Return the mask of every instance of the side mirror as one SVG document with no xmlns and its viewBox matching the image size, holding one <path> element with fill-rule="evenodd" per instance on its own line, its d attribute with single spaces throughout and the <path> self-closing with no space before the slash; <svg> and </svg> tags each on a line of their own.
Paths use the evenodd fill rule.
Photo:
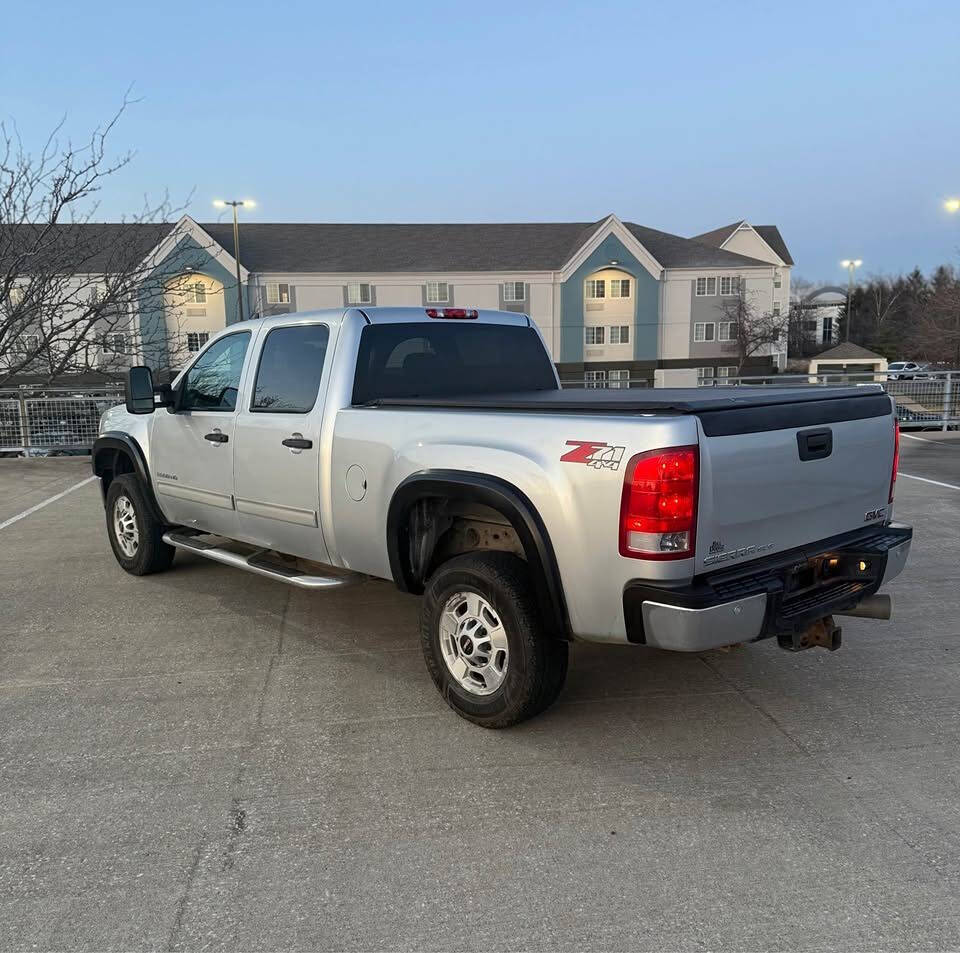
<svg viewBox="0 0 960 953">
<path fill-rule="evenodd" d="M 127 409 L 131 414 L 140 415 L 153 413 L 155 409 L 154 389 L 152 373 L 149 367 L 143 366 L 135 366 L 128 369 L 125 399 Z"/>
</svg>

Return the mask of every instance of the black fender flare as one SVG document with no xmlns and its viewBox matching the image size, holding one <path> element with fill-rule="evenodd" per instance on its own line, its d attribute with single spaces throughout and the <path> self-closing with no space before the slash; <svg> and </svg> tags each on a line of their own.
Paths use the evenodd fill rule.
<svg viewBox="0 0 960 953">
<path fill-rule="evenodd" d="M 550 538 L 539 512 L 526 495 L 515 486 L 500 478 L 486 474 L 467 471 L 437 469 L 420 471 L 409 476 L 398 485 L 390 501 L 387 518 L 387 547 L 392 576 L 399 589 L 404 592 L 423 593 L 424 581 L 415 577 L 410 559 L 409 515 L 414 504 L 424 498 L 453 498 L 484 504 L 502 513 L 515 531 L 523 547 L 534 581 L 536 598 L 542 614 L 555 632 L 566 638 L 570 638 L 570 628 L 561 577 Z"/>
<path fill-rule="evenodd" d="M 163 514 L 156 498 L 143 452 L 137 441 L 128 434 L 118 431 L 109 431 L 98 437 L 94 442 L 91 453 L 91 461 L 94 474 L 101 479 L 101 493 L 106 501 L 106 487 L 102 478 L 107 471 L 112 470 L 117 454 L 122 454 L 130 459 L 135 474 L 141 483 L 148 505 L 152 508 L 155 519 L 164 524 L 169 522 Z"/>
</svg>

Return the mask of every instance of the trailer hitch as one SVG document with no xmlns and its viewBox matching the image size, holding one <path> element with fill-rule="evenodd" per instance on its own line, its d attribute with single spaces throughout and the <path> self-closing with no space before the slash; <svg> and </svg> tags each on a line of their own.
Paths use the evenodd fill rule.
<svg viewBox="0 0 960 953">
<path fill-rule="evenodd" d="M 828 615 L 810 625 L 805 631 L 792 633 L 778 634 L 777 638 L 779 647 L 788 651 L 797 652 L 816 647 L 822 647 L 834 652 L 841 647 L 842 628 L 835 623 L 832 615 Z"/>
</svg>

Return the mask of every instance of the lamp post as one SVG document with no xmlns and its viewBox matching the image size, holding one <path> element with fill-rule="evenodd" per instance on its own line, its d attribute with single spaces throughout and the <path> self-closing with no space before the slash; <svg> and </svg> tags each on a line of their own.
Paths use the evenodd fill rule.
<svg viewBox="0 0 960 953">
<path fill-rule="evenodd" d="M 842 266 L 848 269 L 849 276 L 846 306 L 846 318 L 845 339 L 848 343 L 850 338 L 851 314 L 851 302 L 854 285 L 855 269 L 863 264 L 861 259 L 846 259 L 841 262 Z"/>
<path fill-rule="evenodd" d="M 237 208 L 242 207 L 252 208 L 255 204 L 252 199 L 245 200 L 214 200 L 214 206 L 219 208 L 232 207 L 233 217 L 234 255 L 236 268 L 237 292 L 238 297 L 239 321 L 245 320 L 241 283 L 239 249 L 239 233 Z"/>
</svg>

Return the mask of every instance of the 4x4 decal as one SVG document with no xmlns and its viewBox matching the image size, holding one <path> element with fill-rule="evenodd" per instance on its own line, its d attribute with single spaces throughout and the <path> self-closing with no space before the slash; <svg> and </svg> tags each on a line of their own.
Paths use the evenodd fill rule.
<svg viewBox="0 0 960 953">
<path fill-rule="evenodd" d="M 606 468 L 615 470 L 619 468 L 626 447 L 620 446 L 611 446 L 604 442 L 590 441 L 568 440 L 565 445 L 575 447 L 560 457 L 561 462 L 584 464 L 599 469 Z"/>
</svg>

